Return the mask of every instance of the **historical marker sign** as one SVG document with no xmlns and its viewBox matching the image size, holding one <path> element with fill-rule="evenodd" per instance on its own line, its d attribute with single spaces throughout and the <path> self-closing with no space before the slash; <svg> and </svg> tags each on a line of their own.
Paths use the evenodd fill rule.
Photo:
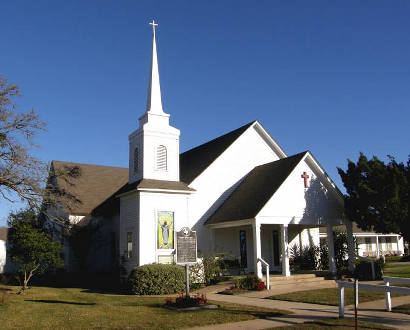
<svg viewBox="0 0 410 330">
<path fill-rule="evenodd" d="M 177 264 L 193 264 L 197 262 L 197 242 L 196 231 L 192 231 L 187 227 L 183 227 L 177 234 L 176 247 L 177 247 L 176 251 L 177 257 Z"/>
</svg>

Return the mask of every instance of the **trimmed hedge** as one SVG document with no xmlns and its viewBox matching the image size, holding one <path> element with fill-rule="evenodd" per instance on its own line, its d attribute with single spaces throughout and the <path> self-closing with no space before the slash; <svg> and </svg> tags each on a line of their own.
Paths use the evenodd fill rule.
<svg viewBox="0 0 410 330">
<path fill-rule="evenodd" d="M 356 260 L 356 262 L 355 277 L 360 280 L 372 280 L 372 271 L 371 264 L 369 261 L 363 260 Z M 376 280 L 382 280 L 383 276 L 383 272 L 384 264 L 382 259 L 377 259 L 379 260 L 374 260 L 375 272 Z"/>
<path fill-rule="evenodd" d="M 183 292 L 185 288 L 185 275 L 184 268 L 176 265 L 158 264 L 151 264 L 137 267 L 129 274 L 128 283 L 130 293 L 138 295 L 156 295 L 169 294 Z"/>
</svg>

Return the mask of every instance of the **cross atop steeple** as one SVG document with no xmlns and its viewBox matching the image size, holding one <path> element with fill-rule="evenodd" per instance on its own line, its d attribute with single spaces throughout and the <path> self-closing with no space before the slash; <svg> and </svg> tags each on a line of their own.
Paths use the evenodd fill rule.
<svg viewBox="0 0 410 330">
<path fill-rule="evenodd" d="M 148 24 L 152 25 L 153 31 L 152 57 L 150 77 L 148 92 L 147 101 L 147 112 L 159 114 L 163 114 L 161 94 L 160 85 L 158 65 L 156 43 L 155 27 L 159 25 L 153 20 Z"/>
<path fill-rule="evenodd" d="M 156 21 L 152 20 L 153 21 L 148 24 L 152 25 L 153 29 L 153 33 L 155 36 L 155 27 L 159 25 L 158 24 L 154 22 Z"/>
</svg>

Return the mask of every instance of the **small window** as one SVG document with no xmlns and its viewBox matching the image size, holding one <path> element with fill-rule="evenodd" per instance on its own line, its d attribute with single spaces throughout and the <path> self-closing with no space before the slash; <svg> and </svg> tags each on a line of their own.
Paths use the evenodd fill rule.
<svg viewBox="0 0 410 330">
<path fill-rule="evenodd" d="M 167 169 L 167 150 L 165 146 L 164 145 L 160 145 L 157 147 L 156 158 L 156 169 L 159 170 L 166 171 Z"/>
<path fill-rule="evenodd" d="M 127 247 L 126 254 L 127 258 L 131 258 L 132 256 L 133 241 L 132 238 L 132 232 L 127 232 Z"/>
<path fill-rule="evenodd" d="M 139 153 L 138 148 L 135 148 L 134 152 L 134 156 L 133 161 L 134 161 L 133 166 L 134 173 L 135 175 L 138 171 L 139 167 Z"/>
</svg>

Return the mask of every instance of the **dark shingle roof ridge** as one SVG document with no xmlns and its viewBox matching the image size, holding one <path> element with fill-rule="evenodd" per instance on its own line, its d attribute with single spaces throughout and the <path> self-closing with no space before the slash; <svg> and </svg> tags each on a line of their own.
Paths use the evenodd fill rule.
<svg viewBox="0 0 410 330">
<path fill-rule="evenodd" d="M 205 146 L 206 145 L 211 144 L 217 142 L 217 140 L 224 138 L 225 138 L 230 135 L 234 135 L 236 133 L 243 132 L 253 124 L 258 121 L 256 120 L 254 120 L 238 128 L 219 136 L 200 145 L 185 151 L 179 155 L 181 156 L 194 150 L 199 149 Z"/>
<path fill-rule="evenodd" d="M 305 154 L 309 152 L 309 150 L 308 150 L 283 158 L 267 163 L 256 166 L 249 174 L 254 170 L 261 167 L 267 166 L 274 163 L 281 162 L 287 162 L 292 159 L 299 158 L 300 156 L 300 160 L 302 159 Z"/>
<path fill-rule="evenodd" d="M 257 215 L 264 206 L 281 186 L 304 157 L 308 151 L 305 151 L 300 153 L 281 159 L 257 166 L 250 171 L 239 184 L 231 194 L 208 219 L 205 224 L 213 224 L 222 222 L 253 218 Z M 269 175 L 273 169 L 277 169 L 275 175 Z M 252 202 L 252 198 L 257 199 Z"/>
<path fill-rule="evenodd" d="M 127 167 L 123 167 L 106 165 L 93 164 L 81 163 L 74 162 L 70 161 L 52 160 L 51 163 L 71 164 L 75 165 L 84 166 L 104 167 L 109 168 L 121 169 L 128 170 L 128 168 Z"/>
<path fill-rule="evenodd" d="M 258 121 L 255 120 L 251 122 L 225 134 L 211 140 L 207 142 L 180 154 L 180 180 L 189 184 L 198 176 L 224 152 L 235 141 L 250 127 Z"/>
</svg>

